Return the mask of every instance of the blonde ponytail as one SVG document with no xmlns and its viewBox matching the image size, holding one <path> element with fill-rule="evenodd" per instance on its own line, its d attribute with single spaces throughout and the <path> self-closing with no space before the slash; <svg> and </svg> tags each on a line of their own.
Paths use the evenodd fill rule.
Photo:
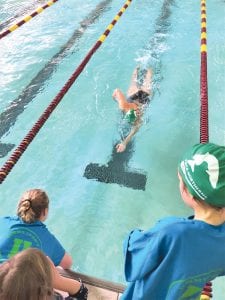
<svg viewBox="0 0 225 300">
<path fill-rule="evenodd" d="M 19 202 L 17 209 L 17 214 L 24 222 L 28 223 L 32 223 L 40 219 L 41 215 L 46 208 L 48 208 L 49 204 L 49 200 L 47 195 L 46 192 L 40 189 L 32 189 L 23 193 L 23 194 Z"/>
</svg>

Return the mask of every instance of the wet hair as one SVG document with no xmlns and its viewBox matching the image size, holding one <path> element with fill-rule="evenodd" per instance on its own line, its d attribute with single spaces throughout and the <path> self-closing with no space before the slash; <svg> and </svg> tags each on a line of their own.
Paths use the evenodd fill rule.
<svg viewBox="0 0 225 300">
<path fill-rule="evenodd" d="M 23 193 L 19 202 L 17 209 L 17 214 L 24 222 L 28 223 L 32 223 L 40 219 L 41 215 L 45 209 L 49 207 L 49 199 L 45 191 L 44 191 L 40 189 L 32 189 Z"/>
<path fill-rule="evenodd" d="M 0 300 L 23 300 L 27 299 L 32 300 L 48 300 L 52 299 L 53 295 L 53 288 L 51 270 L 50 264 L 47 257 L 39 250 L 34 248 L 29 248 L 17 254 L 7 261 L 0 265 Z"/>
</svg>

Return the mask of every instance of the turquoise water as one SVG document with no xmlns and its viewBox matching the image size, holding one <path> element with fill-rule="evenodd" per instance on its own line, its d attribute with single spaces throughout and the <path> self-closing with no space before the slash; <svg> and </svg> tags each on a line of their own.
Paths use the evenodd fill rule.
<svg viewBox="0 0 225 300">
<path fill-rule="evenodd" d="M 19 197 L 24 190 L 35 187 L 43 188 L 48 192 L 51 203 L 47 225 L 58 237 L 74 258 L 74 270 L 102 278 L 124 283 L 122 243 L 127 233 L 135 227 L 146 229 L 154 224 L 159 218 L 170 215 L 187 215 L 192 213 L 184 205 L 179 196 L 177 178 L 177 162 L 185 149 L 199 140 L 200 5 L 199 1 L 148 0 L 144 1 L 133 1 L 103 44 L 95 54 L 82 73 L 3 183 L 1 187 L 1 215 L 13 214 Z M 86 28 L 81 27 L 81 23 L 100 2 L 95 0 L 89 1 L 60 1 L 11 34 L 0 41 L 0 111 L 10 111 L 12 120 L 8 130 L 4 130 L 7 120 L 4 114 L 0 114 L 1 128 L 1 143 L 18 145 L 51 101 L 56 95 L 124 4 L 121 0 L 105 1 L 101 10 L 94 11 L 100 16 Z M 121 116 L 111 96 L 115 88 L 120 87 L 124 92 L 128 88 L 132 71 L 137 65 L 153 68 L 153 96 L 144 118 L 144 123 L 134 140 L 133 149 L 128 165 L 128 171 L 133 170 L 148 176 L 145 190 L 137 190 L 116 184 L 108 184 L 88 179 L 83 176 L 86 166 L 90 163 L 106 164 L 111 160 L 112 147 L 119 138 L 118 128 Z M 209 141 L 225 145 L 225 70 L 224 21 L 225 3 L 221 0 L 207 0 L 209 111 Z M 6 2 L 0 0 L 0 18 L 2 22 L 15 15 L 20 7 L 13 1 Z M 225 291 L 219 279 L 214 289 L 215 299 L 221 298 L 220 293 Z M 51 72 L 42 71 L 54 55 Z M 0 159 L 1 166 L 13 151 Z M 68 40 L 76 33 L 73 42 L 68 45 Z M 62 53 L 62 48 L 66 43 L 69 48 Z M 24 7 L 29 6 L 29 1 L 22 1 Z"/>
</svg>

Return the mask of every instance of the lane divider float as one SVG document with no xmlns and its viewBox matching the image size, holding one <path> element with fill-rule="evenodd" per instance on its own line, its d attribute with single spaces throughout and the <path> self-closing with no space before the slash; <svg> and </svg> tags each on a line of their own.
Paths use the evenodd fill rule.
<svg viewBox="0 0 225 300">
<path fill-rule="evenodd" d="M 201 55 L 201 59 L 200 80 L 200 99 L 201 103 L 200 114 L 200 142 L 203 143 L 207 143 L 209 139 L 208 126 L 208 93 L 207 72 L 207 45 L 206 16 L 206 0 L 201 0 L 201 51 L 200 49 Z"/>
<path fill-rule="evenodd" d="M 21 20 L 17 23 L 12 25 L 7 29 L 3 29 L 2 33 L 1 31 L 0 34 L 0 39 L 4 38 L 6 36 L 20 27 L 42 12 L 47 8 L 51 6 L 56 2 L 59 0 L 51 0 L 44 4 L 43 6 L 39 7 L 32 13 L 31 14 L 26 16 Z"/>
<path fill-rule="evenodd" d="M 114 26 L 125 11 L 129 6 L 133 0 L 127 0 L 124 5 L 120 10 L 113 20 L 108 26 L 105 31 L 90 50 L 83 60 L 74 72 L 66 83 L 59 92 L 46 109 L 22 141 L 12 154 L 9 159 L 8 159 L 0 170 L 0 183 L 2 183 L 7 176 L 15 165 L 39 131 L 45 123 L 64 96 L 81 73 L 93 55 L 102 44 L 111 31 Z"/>
<path fill-rule="evenodd" d="M 201 54 L 201 58 L 200 79 L 200 99 L 201 103 L 200 114 L 200 143 L 206 143 L 209 141 L 208 124 L 208 93 L 207 70 L 207 32 L 206 27 L 207 23 L 206 18 L 206 0 L 201 0 L 201 46 L 200 50 Z M 201 294 L 200 300 L 210 300 L 211 297 L 212 299 L 212 283 L 208 281 L 204 287 Z"/>
</svg>

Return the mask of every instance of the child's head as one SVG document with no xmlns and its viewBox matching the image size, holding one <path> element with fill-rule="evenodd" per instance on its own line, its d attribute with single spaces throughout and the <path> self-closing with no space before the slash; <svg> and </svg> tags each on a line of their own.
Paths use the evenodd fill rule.
<svg viewBox="0 0 225 300">
<path fill-rule="evenodd" d="M 23 251 L 12 257 L 12 258 L 0 265 L 0 300 L 23 300 L 27 299 L 38 300 L 43 300 L 52 299 L 53 292 L 52 283 L 51 267 L 47 258 L 40 250 L 34 248 L 30 248 Z"/>
<path fill-rule="evenodd" d="M 178 167 L 180 175 L 189 192 L 194 198 L 198 200 L 202 200 L 206 203 L 213 206 L 218 207 L 225 207 L 225 147 L 210 143 L 205 144 L 197 144 L 187 151 L 183 157 Z"/>
<path fill-rule="evenodd" d="M 44 190 L 38 189 L 32 189 L 23 193 L 20 199 L 17 209 L 17 214 L 24 222 L 28 223 L 32 223 L 40 219 L 41 216 L 45 213 L 48 208 L 49 204 L 49 200 L 47 195 Z"/>
</svg>

